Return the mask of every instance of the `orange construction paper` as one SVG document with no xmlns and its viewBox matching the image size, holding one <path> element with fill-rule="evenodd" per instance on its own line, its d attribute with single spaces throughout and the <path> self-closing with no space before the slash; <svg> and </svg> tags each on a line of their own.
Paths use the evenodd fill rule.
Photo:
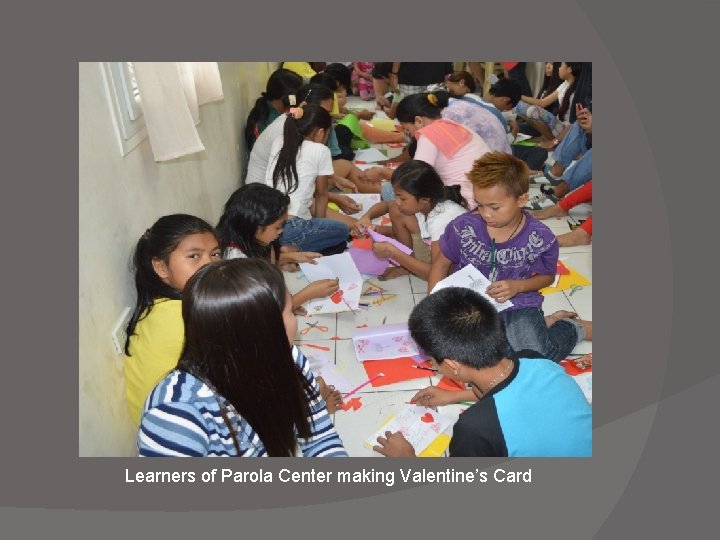
<svg viewBox="0 0 720 540">
<path fill-rule="evenodd" d="M 372 248 L 372 238 L 368 237 L 364 238 L 354 238 L 352 241 L 352 246 L 358 249 L 371 250 Z"/>
<path fill-rule="evenodd" d="M 414 366 L 429 367 L 429 362 L 417 363 L 410 357 L 395 358 L 397 359 L 364 361 L 363 366 L 369 378 L 373 377 L 379 373 L 384 373 L 384 377 L 379 377 L 371 382 L 372 387 L 378 387 L 402 381 L 432 376 L 432 372 L 411 367 Z"/>
<path fill-rule="evenodd" d="M 461 382 L 457 382 L 447 377 L 443 377 L 436 386 L 445 390 L 452 391 L 462 391 L 467 389 Z"/>
</svg>

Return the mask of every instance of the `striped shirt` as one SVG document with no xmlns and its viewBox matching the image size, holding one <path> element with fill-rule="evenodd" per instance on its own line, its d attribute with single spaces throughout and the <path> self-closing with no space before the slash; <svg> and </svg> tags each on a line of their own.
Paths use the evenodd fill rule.
<svg viewBox="0 0 720 540">
<path fill-rule="evenodd" d="M 155 387 L 146 400 L 137 437 L 138 454 L 143 457 L 172 456 L 184 457 L 221 456 L 238 456 L 230 430 L 222 417 L 220 403 L 226 401 L 203 382 L 187 372 L 176 369 L 172 371 Z M 311 437 L 307 439 L 298 438 L 298 448 L 302 455 L 308 457 L 347 457 L 346 452 L 327 411 L 324 400 L 319 396 L 319 387 L 310 369 L 307 359 L 297 347 L 293 346 L 292 353 L 296 364 L 313 389 L 313 397 L 310 403 Z M 237 413 L 231 405 L 227 404 L 226 415 L 235 427 L 242 457 L 267 457 L 267 452 L 260 438 L 248 422 Z"/>
</svg>

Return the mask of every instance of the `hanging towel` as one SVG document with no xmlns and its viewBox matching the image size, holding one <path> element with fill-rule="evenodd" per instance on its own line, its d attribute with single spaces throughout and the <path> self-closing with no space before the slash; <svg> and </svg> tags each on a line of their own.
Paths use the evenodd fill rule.
<svg viewBox="0 0 720 540">
<path fill-rule="evenodd" d="M 443 154 L 447 158 L 451 158 L 464 146 L 472 139 L 472 133 L 463 126 L 447 119 L 437 119 L 430 124 L 416 131 L 416 139 L 420 135 L 427 137 Z"/>
</svg>

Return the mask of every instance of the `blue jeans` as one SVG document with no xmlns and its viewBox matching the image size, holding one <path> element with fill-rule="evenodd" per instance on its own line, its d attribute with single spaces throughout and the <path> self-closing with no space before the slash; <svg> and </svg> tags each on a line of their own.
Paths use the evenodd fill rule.
<svg viewBox="0 0 720 540">
<path fill-rule="evenodd" d="M 329 247 L 337 245 L 348 239 L 349 229 L 347 225 L 341 222 L 325 218 L 313 218 L 308 220 L 295 216 L 290 216 L 284 226 L 279 242 L 284 245 L 296 245 L 300 251 L 311 251 L 316 252 Z"/>
<path fill-rule="evenodd" d="M 590 149 L 578 160 L 573 163 L 565 170 L 561 176 L 561 179 L 566 182 L 571 191 L 579 187 L 588 181 L 592 179 L 592 149 Z"/>
<path fill-rule="evenodd" d="M 504 324 L 510 349 L 515 352 L 525 349 L 530 349 L 540 353 L 543 357 L 557 362 L 566 358 L 580 340 L 585 339 L 585 332 L 581 323 L 572 319 L 563 319 L 556 322 L 549 328 L 547 327 L 542 310 L 537 308 L 525 308 L 516 310 L 505 310 L 499 313 Z"/>
<path fill-rule="evenodd" d="M 568 131 L 553 153 L 553 159 L 565 168 L 569 166 L 572 161 L 577 159 L 588 150 L 586 138 L 586 133 L 581 129 L 579 123 L 573 123 Z"/>
</svg>

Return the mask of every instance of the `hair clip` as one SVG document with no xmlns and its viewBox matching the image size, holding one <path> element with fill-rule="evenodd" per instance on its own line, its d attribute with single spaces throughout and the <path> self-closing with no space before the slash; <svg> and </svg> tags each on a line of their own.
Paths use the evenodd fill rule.
<svg viewBox="0 0 720 540">
<path fill-rule="evenodd" d="M 292 95 L 288 95 L 288 101 L 290 106 L 295 106 L 296 104 L 296 97 L 293 93 Z"/>
<path fill-rule="evenodd" d="M 149 238 L 150 234 L 150 229 L 146 229 L 146 230 L 142 236 L 142 238 L 147 240 Z"/>
<path fill-rule="evenodd" d="M 301 118 L 302 118 L 304 111 L 301 107 L 297 107 L 295 108 L 290 108 L 289 111 L 290 116 L 297 120 Z"/>
<path fill-rule="evenodd" d="M 431 93 L 427 95 L 427 99 L 433 106 L 437 106 L 438 102 L 438 99 L 436 95 Z"/>
</svg>

